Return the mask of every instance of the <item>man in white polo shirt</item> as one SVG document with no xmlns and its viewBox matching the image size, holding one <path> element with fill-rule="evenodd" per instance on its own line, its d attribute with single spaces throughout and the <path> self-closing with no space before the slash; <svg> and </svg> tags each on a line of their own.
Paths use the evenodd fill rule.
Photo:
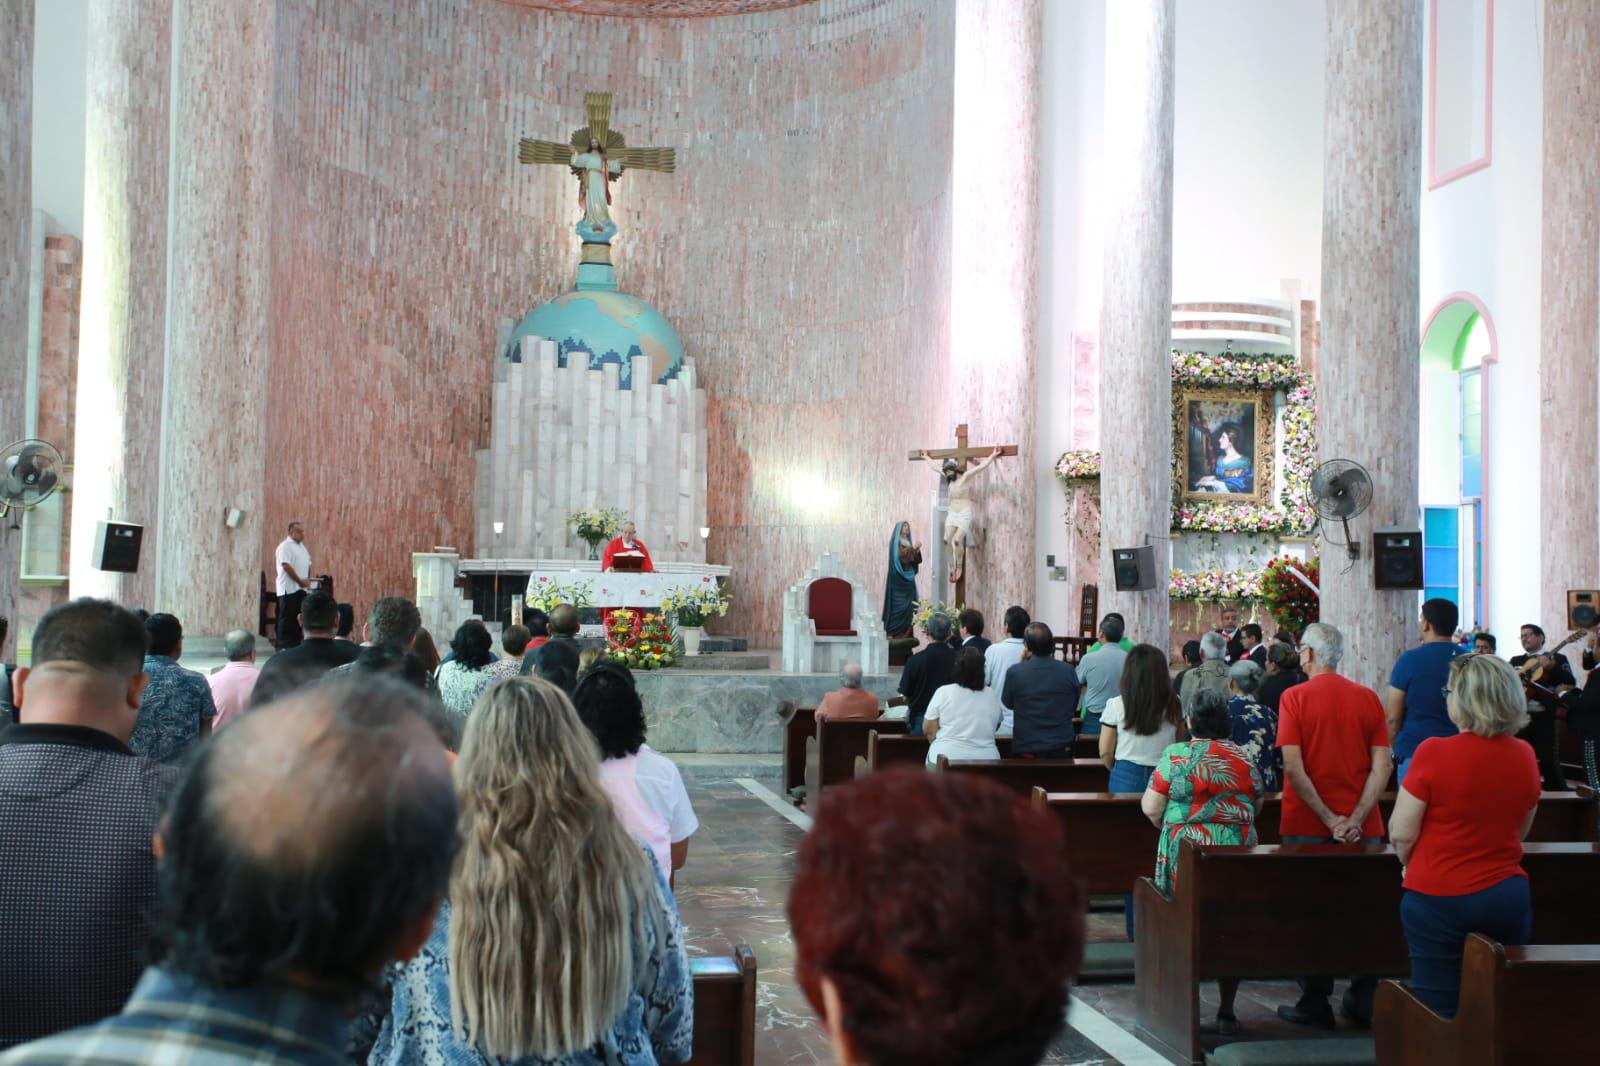
<svg viewBox="0 0 1600 1066">
<path fill-rule="evenodd" d="M 277 649 L 284 649 L 299 646 L 303 636 L 299 618 L 300 608 L 311 586 L 311 557 L 303 542 L 305 533 L 302 522 L 294 521 L 289 524 L 287 537 L 277 546 L 275 557 L 277 612 Z"/>
</svg>

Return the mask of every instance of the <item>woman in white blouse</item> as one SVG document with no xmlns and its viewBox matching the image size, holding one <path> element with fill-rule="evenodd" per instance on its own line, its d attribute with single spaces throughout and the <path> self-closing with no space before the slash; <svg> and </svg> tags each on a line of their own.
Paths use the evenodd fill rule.
<svg viewBox="0 0 1600 1066">
<path fill-rule="evenodd" d="M 927 764 L 930 768 L 936 766 L 939 755 L 945 755 L 951 762 L 999 759 L 995 736 L 1003 715 L 996 690 L 984 687 L 984 654 L 971 646 L 960 651 L 952 672 L 953 682 L 936 689 L 925 715 L 923 729 L 930 742 Z"/>
<path fill-rule="evenodd" d="M 1102 714 L 1098 750 L 1101 759 L 1111 772 L 1108 791 L 1114 793 L 1143 793 L 1165 748 L 1176 741 L 1176 730 L 1181 718 L 1179 701 L 1174 693 L 1166 655 L 1153 645 L 1141 644 L 1132 649 L 1125 660 L 1119 684 L 1119 695 L 1109 700 Z"/>
</svg>

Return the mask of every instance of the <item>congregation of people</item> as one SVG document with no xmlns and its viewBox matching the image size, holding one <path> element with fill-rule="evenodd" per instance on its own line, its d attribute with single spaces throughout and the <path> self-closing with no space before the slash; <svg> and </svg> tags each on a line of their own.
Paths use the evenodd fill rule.
<svg viewBox="0 0 1600 1066">
<path fill-rule="evenodd" d="M 576 610 L 531 611 L 496 640 L 481 620 L 461 624 L 441 661 L 413 603 L 396 595 L 376 601 L 357 635 L 329 594 L 315 589 L 298 599 L 297 639 L 257 666 L 255 636 L 241 629 L 223 638 L 224 664 L 208 675 L 186 668 L 180 619 L 76 599 L 49 612 L 33 632 L 32 661 L 11 676 L 12 721 L 0 738 L 0 1045 L 3 1063 L 168 1061 L 177 1048 L 205 1046 L 207 1062 L 671 1063 L 689 1060 L 694 1017 L 690 967 L 673 889 L 699 825 L 678 767 L 648 746 L 644 699 L 626 667 L 582 650 Z M 1530 938 L 1531 904 L 1521 847 L 1542 791 L 1523 683 L 1510 663 L 1458 640 L 1454 604 L 1424 603 L 1417 644 L 1398 658 L 1382 695 L 1341 675 L 1345 637 L 1327 622 L 1266 642 L 1259 627 L 1232 619 L 1183 648 L 1184 669 L 1109 613 L 1076 664 L 1063 657 L 1050 627 L 1013 605 L 991 643 L 982 613 L 932 614 L 898 681 L 908 730 L 928 737 L 928 764 L 1001 758 L 1070 760 L 1079 736 L 1094 736 L 1113 793 L 1133 794 L 1160 835 L 1149 869 L 1158 892 L 1175 892 L 1181 843 L 1254 845 L 1263 803 L 1280 791 L 1282 843 L 1357 847 L 1390 842 L 1404 867 L 1402 914 L 1416 995 L 1446 1017 L 1456 1010 L 1465 937 L 1477 931 L 1514 946 Z M 1085 910 L 1056 821 L 986 781 L 893 770 L 848 785 L 849 803 L 821 803 L 798 855 L 789 906 L 798 980 L 844 1062 L 963 1062 L 1002 1040 L 1016 1062 L 1035 1062 L 1058 1028 L 1083 952 Z M 815 712 L 821 720 L 876 720 L 887 711 L 853 662 Z M 1309 979 L 1279 1014 L 1292 1023 L 1334 1029 L 1333 975 Z M 1600 686 L 1558 688 L 1593 766 Z M 1352 979 L 1338 1006 L 1350 1021 L 1371 1024 L 1375 980 Z M 1215 1031 L 1236 1033 L 1238 980 L 1223 980 Z M 906 884 L 929 885 L 923 907 L 883 909 L 860 902 L 903 894 Z M 984 903 L 999 887 L 1031 898 L 998 912 Z M 953 986 L 971 988 L 959 1017 L 941 1017 Z M 1538 660 L 1544 633 L 1524 627 L 1525 659 Z M 1400 785 L 1387 826 L 1378 803 L 1394 776 Z M 949 929 L 982 927 L 988 936 L 953 945 Z"/>
<path fill-rule="evenodd" d="M 1282 793 L 1281 843 L 1360 847 L 1390 842 L 1404 865 L 1402 921 L 1412 961 L 1412 983 L 1418 997 L 1447 1018 L 1455 1013 L 1465 937 L 1479 931 L 1511 946 L 1528 943 L 1531 911 L 1521 849 L 1543 789 L 1567 789 L 1556 747 L 1557 712 L 1531 702 L 1516 668 L 1542 664 L 1555 701 L 1583 747 L 1589 789 L 1600 787 L 1593 739 L 1600 735 L 1600 683 L 1577 687 L 1565 659 L 1544 651 L 1544 630 L 1530 623 L 1520 632 L 1524 654 L 1509 662 L 1497 657 L 1491 634 L 1458 632 L 1458 608 L 1450 600 L 1431 599 L 1421 606 L 1416 645 L 1398 656 L 1382 695 L 1341 675 L 1346 640 L 1335 624 L 1311 623 L 1298 637 L 1282 630 L 1269 642 L 1262 627 L 1225 608 L 1219 628 L 1185 644 L 1175 676 L 1162 647 L 1134 643 L 1120 614 L 1107 614 L 1076 664 L 1064 661 L 1051 630 L 1014 605 L 1003 614 L 1004 637 L 984 650 L 981 689 L 976 682 L 977 655 L 951 634 L 951 619 L 934 613 L 923 626 L 928 644 L 910 657 L 900 681 L 910 731 L 930 737 L 928 763 L 1000 759 L 995 738 L 1009 736 L 1011 759 L 1071 759 L 1077 736 L 1096 736 L 1112 793 L 1141 793 L 1143 811 L 1161 831 L 1153 882 L 1171 895 L 1180 843 L 1255 845 L 1255 818 L 1269 795 Z M 1325 1029 L 1336 1028 L 1332 976 L 1308 979 L 1298 1000 L 1277 1009 L 1284 1021 Z M 1371 1025 L 1376 979 L 1352 979 L 1338 1010 L 1359 1028 Z M 1238 982 L 1224 982 L 1214 1031 L 1229 1036 L 1239 1027 L 1233 1008 Z M 1389 826 L 1379 810 L 1380 796 L 1399 787 Z M 963 611 L 962 634 L 982 633 L 982 616 Z M 1593 633 L 1584 649 L 1584 669 L 1596 669 Z M 1136 937 L 1129 896 L 1126 933 Z"/>
</svg>

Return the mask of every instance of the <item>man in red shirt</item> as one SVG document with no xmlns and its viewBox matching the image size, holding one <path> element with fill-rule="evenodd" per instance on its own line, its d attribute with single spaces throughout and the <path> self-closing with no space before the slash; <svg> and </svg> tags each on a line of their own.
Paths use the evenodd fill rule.
<svg viewBox="0 0 1600 1066">
<path fill-rule="evenodd" d="M 825 695 L 817 708 L 816 715 L 817 720 L 875 720 L 881 716 L 881 708 L 877 696 L 863 688 L 863 670 L 860 664 L 852 662 L 845 664 L 840 675 L 841 687 Z"/>
<path fill-rule="evenodd" d="M 1385 830 L 1376 804 L 1390 777 L 1392 765 L 1387 722 L 1378 694 L 1337 674 L 1343 650 L 1343 635 L 1332 625 L 1317 623 L 1308 626 L 1299 646 L 1300 666 L 1309 679 L 1282 694 L 1276 744 L 1282 749 L 1285 773 L 1281 828 L 1283 844 L 1380 844 Z M 1336 1026 L 1328 999 L 1334 985 L 1331 977 L 1308 977 L 1299 1003 L 1278 1007 L 1278 1014 L 1288 1021 L 1331 1029 Z M 1344 1014 L 1359 1025 L 1369 1025 L 1376 979 L 1356 978 L 1342 1000 Z"/>
</svg>

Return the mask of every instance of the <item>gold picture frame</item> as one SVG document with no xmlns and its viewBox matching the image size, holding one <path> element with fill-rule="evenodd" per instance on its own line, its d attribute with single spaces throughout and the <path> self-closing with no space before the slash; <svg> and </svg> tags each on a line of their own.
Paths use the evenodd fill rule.
<svg viewBox="0 0 1600 1066">
<path fill-rule="evenodd" d="M 1174 494 L 1180 501 L 1225 502 L 1271 506 L 1275 457 L 1273 389 L 1174 388 L 1173 429 L 1175 446 Z"/>
</svg>

